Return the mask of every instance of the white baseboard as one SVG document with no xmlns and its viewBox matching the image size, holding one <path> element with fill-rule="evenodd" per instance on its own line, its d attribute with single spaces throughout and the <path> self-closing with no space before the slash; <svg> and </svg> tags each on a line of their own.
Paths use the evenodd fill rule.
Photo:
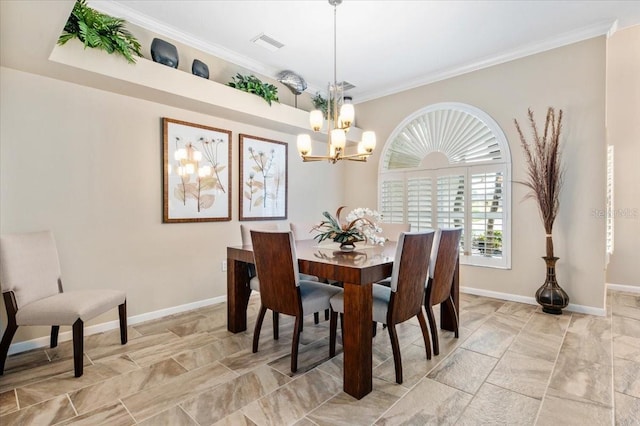
<svg viewBox="0 0 640 426">
<path fill-rule="evenodd" d="M 226 301 L 226 295 L 214 298 L 206 299 L 186 304 L 162 309 L 155 311 L 133 316 L 127 318 L 128 326 L 174 314 L 202 307 L 221 303 Z M 9 355 L 43 347 L 49 346 L 50 342 L 50 337 L 46 336 L 16 343 L 11 345 L 8 352 Z M 85 327 L 84 332 L 85 336 L 119 328 L 119 321 L 115 320 Z M 72 339 L 72 331 L 67 331 L 59 334 L 59 342 L 67 341 Z"/>
<path fill-rule="evenodd" d="M 607 288 L 608 290 L 625 292 L 632 293 L 640 293 L 640 286 L 629 285 L 615 284 L 611 283 L 607 283 Z"/>
<path fill-rule="evenodd" d="M 534 305 L 538 305 L 534 297 L 524 296 L 487 290 L 461 286 L 460 291 L 464 293 L 510 301 Z M 599 316 L 606 316 L 606 309 L 574 304 L 570 304 L 565 309 L 572 312 L 581 313 Z"/>
</svg>

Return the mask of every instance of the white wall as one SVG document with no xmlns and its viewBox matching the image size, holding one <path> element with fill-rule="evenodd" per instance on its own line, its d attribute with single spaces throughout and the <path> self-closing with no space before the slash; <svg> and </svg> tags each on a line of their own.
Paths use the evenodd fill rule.
<svg viewBox="0 0 640 426">
<path fill-rule="evenodd" d="M 117 288 L 127 291 L 129 315 L 141 314 L 226 294 L 226 273 L 221 272 L 221 263 L 226 257 L 226 246 L 241 243 L 238 218 L 238 133 L 244 133 L 289 143 L 289 221 L 320 221 L 323 209 L 333 211 L 343 200 L 343 166 L 324 163 L 302 164 L 295 147 L 295 136 L 172 107 L 5 68 L 0 68 L 0 232 L 5 233 L 52 229 L 56 235 L 66 289 L 91 288 Z M 232 222 L 162 224 L 162 129 L 161 116 L 231 130 L 232 134 Z M 46 335 L 48 330 L 32 328 L 20 328 L 14 342 Z M 94 324 L 116 318 L 115 311 L 95 319 Z M 6 316 L 2 307 L 2 324 L 6 324 Z"/>
<path fill-rule="evenodd" d="M 571 303 L 599 309 L 604 308 L 605 230 L 603 221 L 591 216 L 592 209 L 604 205 L 605 195 L 606 144 L 605 133 L 605 37 L 600 37 L 524 58 L 357 105 L 358 127 L 375 129 L 382 146 L 397 125 L 406 117 L 421 108 L 434 103 L 450 101 L 470 104 L 483 110 L 496 120 L 506 134 L 511 147 L 513 180 L 525 180 L 524 159 L 513 121 L 526 122 L 527 107 L 531 107 L 542 124 L 548 106 L 564 109 L 565 119 L 562 134 L 564 147 L 565 183 L 560 202 L 560 211 L 554 230 L 555 254 L 561 258 L 557 264 L 558 282 L 571 296 Z M 513 185 L 512 208 L 512 270 L 506 270 L 465 266 L 461 267 L 461 286 L 533 298 L 536 290 L 544 281 L 545 267 L 543 262 L 545 233 L 534 201 L 523 201 L 525 190 L 522 185 Z M 359 204 L 377 205 L 377 175 L 381 145 L 372 161 L 359 168 L 347 168 L 347 197 Z"/>
</svg>

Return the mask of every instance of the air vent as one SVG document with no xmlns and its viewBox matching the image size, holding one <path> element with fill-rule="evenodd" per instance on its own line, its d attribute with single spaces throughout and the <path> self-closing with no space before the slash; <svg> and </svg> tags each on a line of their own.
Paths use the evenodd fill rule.
<svg viewBox="0 0 640 426">
<path fill-rule="evenodd" d="M 262 33 L 250 40 L 253 41 L 252 42 L 271 51 L 276 51 L 284 46 L 284 44 L 265 34 Z"/>
<path fill-rule="evenodd" d="M 352 89 L 356 87 L 356 86 L 346 81 L 341 81 L 343 82 L 339 83 L 343 87 L 343 91 L 345 91 L 345 92 Z"/>
</svg>

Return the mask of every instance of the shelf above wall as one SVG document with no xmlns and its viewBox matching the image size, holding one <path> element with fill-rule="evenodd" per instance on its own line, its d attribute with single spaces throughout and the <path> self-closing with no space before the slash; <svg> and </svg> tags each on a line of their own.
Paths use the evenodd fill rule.
<svg viewBox="0 0 640 426">
<path fill-rule="evenodd" d="M 144 58 L 137 58 L 136 64 L 131 64 L 118 55 L 110 55 L 98 49 L 85 49 L 82 43 L 75 39 L 62 46 L 56 45 L 49 57 L 51 61 L 90 73 L 92 78 L 84 78 L 83 84 L 121 94 L 245 123 L 291 134 L 306 133 L 310 134 L 314 140 L 326 142 L 326 132 L 313 133 L 309 127 L 308 112 L 284 104 L 274 103 L 270 107 L 261 97 L 238 90 L 217 82 L 201 78 L 186 72 L 159 64 Z M 361 139 L 362 130 L 353 126 L 348 135 L 349 141 L 356 142 Z"/>
</svg>

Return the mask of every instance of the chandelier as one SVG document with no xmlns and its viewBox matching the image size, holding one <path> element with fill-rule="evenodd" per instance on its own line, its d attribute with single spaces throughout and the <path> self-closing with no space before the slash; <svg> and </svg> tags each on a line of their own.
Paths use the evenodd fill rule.
<svg viewBox="0 0 640 426">
<path fill-rule="evenodd" d="M 326 116 L 327 120 L 327 140 L 328 150 L 327 155 L 312 155 L 312 146 L 310 134 L 302 134 L 297 136 L 297 148 L 304 162 L 327 160 L 333 164 L 340 160 L 365 161 L 372 154 L 376 144 L 376 137 L 374 131 L 363 131 L 362 139 L 358 144 L 356 154 L 345 155 L 346 135 L 354 121 L 355 113 L 353 104 L 346 102 L 343 82 L 337 83 L 337 59 L 336 24 L 337 6 L 341 4 L 343 0 L 327 0 L 334 8 L 334 68 L 333 83 L 328 83 L 328 95 Z M 310 126 L 314 132 L 319 132 L 323 126 L 324 116 L 322 110 L 312 110 L 310 114 Z"/>
</svg>

